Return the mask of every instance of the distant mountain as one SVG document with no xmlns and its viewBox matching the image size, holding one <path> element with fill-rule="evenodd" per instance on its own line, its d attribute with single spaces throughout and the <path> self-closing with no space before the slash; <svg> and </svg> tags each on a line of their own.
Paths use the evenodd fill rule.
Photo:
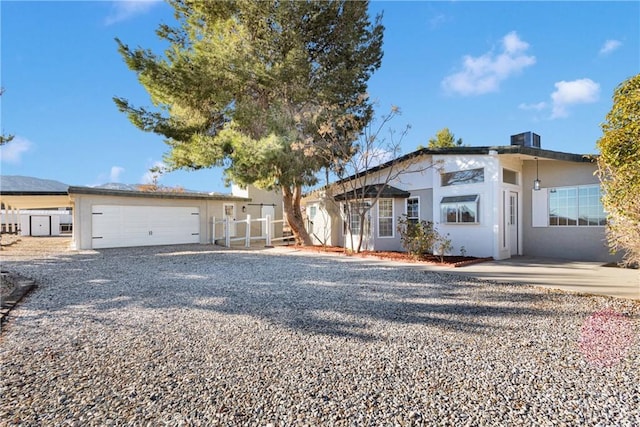
<svg viewBox="0 0 640 427">
<path fill-rule="evenodd" d="M 43 179 L 33 177 L 10 175 L 0 175 L 0 191 L 5 192 L 44 192 L 49 191 L 53 192 L 66 191 L 68 190 L 69 185 L 55 180 Z"/>
<path fill-rule="evenodd" d="M 139 185 L 137 184 L 112 183 L 111 183 L 105 183 L 107 184 L 96 185 L 98 186 L 93 186 L 93 188 L 98 188 L 114 190 L 137 191 L 139 191 Z"/>
<path fill-rule="evenodd" d="M 67 192 L 69 185 L 58 181 L 24 176 L 0 175 L 0 192 Z M 114 190 L 133 191 L 141 191 L 140 184 L 108 183 L 100 185 L 92 187 L 97 188 Z M 206 193 L 206 192 L 183 189 L 182 192 L 187 193 Z"/>
<path fill-rule="evenodd" d="M 140 188 L 144 186 L 141 184 L 135 184 L 113 183 L 108 183 L 96 186 L 93 186 L 93 188 L 97 188 L 114 190 L 135 191 L 144 191 Z M 200 191 L 190 190 L 186 189 L 182 189 L 182 193 L 192 193 L 201 194 L 199 193 L 211 194 L 211 193 Z M 159 185 L 159 191 L 166 191 L 170 190 L 170 188 Z"/>
</svg>

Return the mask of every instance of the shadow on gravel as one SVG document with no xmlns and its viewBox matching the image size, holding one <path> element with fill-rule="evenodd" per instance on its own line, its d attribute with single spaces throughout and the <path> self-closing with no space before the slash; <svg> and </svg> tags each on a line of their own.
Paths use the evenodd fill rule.
<svg viewBox="0 0 640 427">
<path fill-rule="evenodd" d="M 355 260 L 340 258 L 274 255 L 253 251 L 219 250 L 210 246 L 187 245 L 177 247 L 135 248 L 113 249 L 63 255 L 21 264 L 21 271 L 31 271 L 39 286 L 25 304 L 34 311 L 26 316 L 74 316 L 74 320 L 99 321 L 101 311 L 119 311 L 126 317 L 128 310 L 145 309 L 161 310 L 186 309 L 198 317 L 203 310 L 234 316 L 249 316 L 305 333 L 345 337 L 366 341 L 384 339 L 379 322 L 422 325 L 445 330 L 453 329 L 471 334 L 498 334 L 510 327 L 506 319 L 559 315 L 543 309 L 542 299 L 551 297 L 532 288 L 498 285 L 452 275 L 421 271 L 407 267 L 393 267 L 361 259 Z M 13 260 L 7 268 L 21 263 Z"/>
</svg>

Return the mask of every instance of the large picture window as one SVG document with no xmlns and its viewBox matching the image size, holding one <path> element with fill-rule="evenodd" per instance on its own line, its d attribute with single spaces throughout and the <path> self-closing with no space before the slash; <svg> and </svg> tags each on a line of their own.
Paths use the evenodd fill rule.
<svg viewBox="0 0 640 427">
<path fill-rule="evenodd" d="M 601 201 L 601 191 L 598 185 L 591 186 L 569 187 L 554 188 L 549 191 L 549 226 L 604 226 L 606 223 L 606 216 Z"/>
<path fill-rule="evenodd" d="M 479 195 L 467 195 L 465 196 L 457 196 L 443 197 L 441 201 L 441 222 L 450 224 L 461 223 L 479 223 L 478 208 Z"/>
<path fill-rule="evenodd" d="M 393 199 L 380 199 L 378 202 L 378 237 L 393 237 L 394 232 L 393 227 Z"/>
<path fill-rule="evenodd" d="M 480 183 L 484 182 L 484 168 L 479 168 L 475 169 L 463 170 L 451 172 L 446 172 L 441 174 L 441 186 L 445 186 L 458 185 Z"/>
</svg>

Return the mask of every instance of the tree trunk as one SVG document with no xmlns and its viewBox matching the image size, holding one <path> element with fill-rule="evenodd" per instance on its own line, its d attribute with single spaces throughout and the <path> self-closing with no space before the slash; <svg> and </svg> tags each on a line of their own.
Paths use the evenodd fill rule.
<svg viewBox="0 0 640 427">
<path fill-rule="evenodd" d="M 282 186 L 284 211 L 284 217 L 290 227 L 294 237 L 296 244 L 304 246 L 312 246 L 312 240 L 306 229 L 302 215 L 300 204 L 302 193 L 301 186 L 297 185 L 292 188 L 286 186 Z"/>
</svg>

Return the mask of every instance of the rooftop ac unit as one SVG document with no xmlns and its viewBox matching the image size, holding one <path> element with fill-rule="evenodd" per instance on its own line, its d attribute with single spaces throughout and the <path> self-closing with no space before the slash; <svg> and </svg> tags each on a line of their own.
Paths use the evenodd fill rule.
<svg viewBox="0 0 640 427">
<path fill-rule="evenodd" d="M 521 146 L 530 147 L 540 148 L 540 136 L 532 132 L 526 132 L 518 134 L 511 136 L 511 145 L 517 145 Z"/>
</svg>

